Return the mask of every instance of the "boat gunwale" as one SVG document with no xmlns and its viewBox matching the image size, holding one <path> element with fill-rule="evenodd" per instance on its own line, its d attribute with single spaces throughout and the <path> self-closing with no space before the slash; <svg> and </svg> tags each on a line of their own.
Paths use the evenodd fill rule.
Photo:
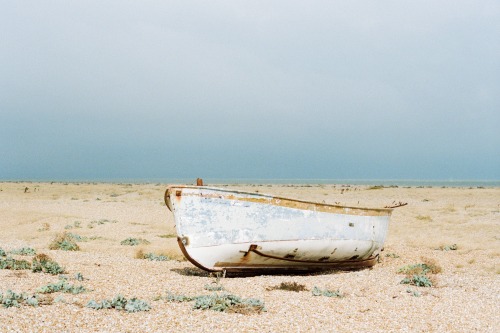
<svg viewBox="0 0 500 333">
<path fill-rule="evenodd" d="M 389 216 L 392 214 L 393 208 L 378 208 L 360 207 L 339 205 L 303 200 L 299 199 L 276 196 L 270 194 L 251 192 L 246 191 L 207 186 L 185 185 L 168 185 L 165 194 L 165 203 L 172 212 L 171 205 L 168 201 L 169 191 L 174 188 L 185 189 L 196 189 L 203 190 L 203 189 L 228 193 L 233 193 L 246 195 L 250 195 L 275 200 L 281 200 L 299 203 L 309 205 L 316 205 L 322 207 L 331 207 L 337 209 L 348 209 L 362 211 L 374 211 L 380 213 L 388 213 L 385 215 Z M 293 206 L 288 208 L 294 208 Z M 266 203 L 269 204 L 274 204 L 272 203 Z"/>
</svg>

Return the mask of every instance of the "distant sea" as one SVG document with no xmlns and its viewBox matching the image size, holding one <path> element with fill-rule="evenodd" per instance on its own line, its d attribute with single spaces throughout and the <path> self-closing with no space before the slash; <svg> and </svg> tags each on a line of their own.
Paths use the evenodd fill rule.
<svg viewBox="0 0 500 333">
<path fill-rule="evenodd" d="M 371 186 L 380 185 L 386 186 L 417 187 L 421 186 L 428 187 L 500 187 L 500 180 L 426 180 L 404 179 L 264 179 L 242 178 L 203 178 L 204 184 L 209 185 L 236 184 L 234 185 L 255 184 L 261 185 L 266 184 L 315 185 L 315 184 L 350 185 L 367 185 Z M 135 179 L 127 178 L 125 179 L 79 179 L 49 180 L 33 179 L 32 182 L 65 182 L 88 183 L 128 183 L 141 184 L 150 183 L 173 184 L 196 184 L 196 178 L 153 178 Z M 16 180 L 21 182 L 25 182 L 28 180 Z"/>
<path fill-rule="evenodd" d="M 404 186 L 419 187 L 417 186 L 446 187 L 500 187 L 500 180 L 393 180 L 381 179 L 377 180 L 371 179 L 240 179 L 227 179 L 207 178 L 203 180 L 205 184 L 292 184 L 301 185 L 312 184 L 325 184 L 348 185 L 365 185 Z M 161 183 L 171 183 L 192 184 L 196 183 L 196 179 L 166 179 L 157 181 Z"/>
<path fill-rule="evenodd" d="M 320 184 L 345 185 L 365 185 L 372 186 L 379 185 L 388 186 L 417 187 L 421 186 L 426 187 L 500 187 L 500 180 L 428 180 L 406 179 L 296 179 L 276 179 L 230 178 L 203 178 L 204 185 L 229 185 L 233 184 L 237 185 L 254 184 L 261 185 L 274 184 L 279 185 L 316 185 Z M 156 184 L 196 184 L 196 178 L 140 178 L 100 179 L 35 179 L 27 180 L 23 179 L 15 180 L 0 180 L 8 182 L 42 182 L 73 183 L 122 183 L 145 184 L 151 183 Z"/>
</svg>

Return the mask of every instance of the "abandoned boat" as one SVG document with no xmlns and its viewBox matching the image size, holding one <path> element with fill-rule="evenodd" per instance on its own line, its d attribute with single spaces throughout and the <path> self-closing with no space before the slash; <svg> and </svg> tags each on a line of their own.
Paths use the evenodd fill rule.
<svg viewBox="0 0 500 333">
<path fill-rule="evenodd" d="M 285 198 L 268 195 L 205 186 L 173 185 L 168 187 L 165 193 L 165 202 L 174 215 L 178 244 L 185 257 L 196 266 L 207 271 L 224 271 L 233 272 L 294 270 L 295 271 L 314 271 L 326 269 L 348 269 L 374 266 L 385 241 L 392 208 L 362 208 L 333 205 Z"/>
</svg>

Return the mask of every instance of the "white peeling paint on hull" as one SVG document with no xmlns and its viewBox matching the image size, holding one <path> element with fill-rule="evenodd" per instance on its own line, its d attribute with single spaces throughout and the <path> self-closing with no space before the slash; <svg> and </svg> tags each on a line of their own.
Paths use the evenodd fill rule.
<svg viewBox="0 0 500 333">
<path fill-rule="evenodd" d="M 212 271 L 226 270 L 231 271 L 288 269 L 293 270 L 314 270 L 341 267 L 371 266 L 383 245 L 387 232 L 391 209 L 372 209 L 337 206 L 276 197 L 268 195 L 199 186 L 170 186 L 165 193 L 165 202 L 174 215 L 179 244 L 184 254 L 192 263 L 201 268 Z"/>
</svg>

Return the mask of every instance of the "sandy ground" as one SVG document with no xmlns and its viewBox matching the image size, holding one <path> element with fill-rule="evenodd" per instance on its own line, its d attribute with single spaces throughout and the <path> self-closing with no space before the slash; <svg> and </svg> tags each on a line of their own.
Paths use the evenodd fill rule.
<svg viewBox="0 0 500 333">
<path fill-rule="evenodd" d="M 399 331 L 420 332 L 500 332 L 500 264 L 500 188 L 390 188 L 372 189 L 368 186 L 326 185 L 269 185 L 229 186 L 234 188 L 314 201 L 379 208 L 401 200 L 409 205 L 394 210 L 384 251 L 380 262 L 371 269 L 303 275 L 237 276 L 222 278 L 220 282 L 227 292 L 246 298 L 256 298 L 265 302 L 266 312 L 247 315 L 193 309 L 193 302 L 172 303 L 165 299 L 167 293 L 190 296 L 210 294 L 204 287 L 217 279 L 194 268 L 189 262 L 184 261 L 176 243 L 173 216 L 162 201 L 166 184 L 38 183 L 0 183 L 0 248 L 7 252 L 29 246 L 49 256 L 65 268 L 70 283 L 83 285 L 91 291 L 75 295 L 60 292 L 51 295 L 55 301 L 49 305 L 0 308 L 0 332 L 159 332 L 172 331 L 307 332 L 311 331 L 376 332 Z M 35 294 L 40 287 L 59 281 L 57 276 L 25 270 L 0 269 L 0 294 L 10 290 Z M 434 286 L 429 288 L 399 284 L 405 275 L 397 272 L 401 267 L 426 261 L 433 260 L 442 270 L 433 276 Z M 113 309 L 97 310 L 84 306 L 91 300 L 111 299 L 119 293 L 127 298 L 137 297 L 150 303 L 151 311 L 130 313 Z M 66 231 L 89 238 L 79 242 L 80 251 L 49 250 L 49 245 L 57 234 Z M 135 258 L 139 249 L 145 252 L 163 253 L 177 259 L 162 262 Z M 298 292 L 268 289 L 283 282 L 298 282 L 309 290 Z M 312 296 L 313 287 L 340 291 L 343 298 Z M 120 245 L 128 237 L 147 239 L 151 244 L 135 246 Z M 446 251 L 439 249 L 456 243 L 458 249 Z M 80 282 L 73 278 L 76 273 L 81 273 L 86 280 Z M 30 256 L 13 255 L 14 258 L 31 260 Z"/>
</svg>

